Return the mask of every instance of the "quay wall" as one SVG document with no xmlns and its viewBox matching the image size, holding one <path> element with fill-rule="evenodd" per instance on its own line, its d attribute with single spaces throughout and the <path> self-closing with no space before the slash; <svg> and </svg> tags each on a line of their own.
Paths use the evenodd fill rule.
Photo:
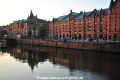
<svg viewBox="0 0 120 80">
<path fill-rule="evenodd" d="M 43 40 L 39 40 L 25 39 L 21 39 L 16 41 L 18 42 L 16 43 L 20 44 L 35 45 L 43 46 L 56 47 L 64 48 L 77 49 L 86 50 L 93 51 L 97 51 L 112 52 L 120 52 L 120 44 L 116 44 L 110 43 L 112 44 L 108 43 L 104 44 L 106 43 L 91 43 L 77 42 L 61 42 L 53 41 Z"/>
</svg>

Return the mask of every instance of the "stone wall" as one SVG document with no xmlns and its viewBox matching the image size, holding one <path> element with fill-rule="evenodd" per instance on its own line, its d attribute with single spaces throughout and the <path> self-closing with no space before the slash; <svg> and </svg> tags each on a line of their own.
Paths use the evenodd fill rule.
<svg viewBox="0 0 120 80">
<path fill-rule="evenodd" d="M 120 44 L 111 44 L 105 43 L 107 44 L 103 43 L 89 43 L 75 42 L 59 42 L 53 41 L 39 40 L 33 40 L 27 39 L 23 39 L 21 40 L 17 40 L 17 43 L 21 43 L 19 44 L 23 43 L 21 44 L 35 45 L 43 46 L 58 47 L 64 48 L 79 49 L 85 50 L 98 51 L 113 52 L 120 52 Z"/>
</svg>

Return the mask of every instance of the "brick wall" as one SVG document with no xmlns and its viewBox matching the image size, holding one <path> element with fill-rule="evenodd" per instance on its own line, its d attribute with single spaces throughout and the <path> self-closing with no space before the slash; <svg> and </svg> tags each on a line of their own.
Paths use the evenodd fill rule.
<svg viewBox="0 0 120 80">
<path fill-rule="evenodd" d="M 35 45 L 45 46 L 58 47 L 66 48 L 77 49 L 81 49 L 88 50 L 99 51 L 114 52 L 120 52 L 120 44 L 104 44 L 90 43 L 82 43 L 78 42 L 80 43 L 76 42 L 60 42 L 52 41 L 38 40 L 31 40 L 27 39 L 29 40 L 23 39 L 21 40 L 17 40 L 17 43 L 27 44 L 32 45 L 30 44 Z"/>
</svg>

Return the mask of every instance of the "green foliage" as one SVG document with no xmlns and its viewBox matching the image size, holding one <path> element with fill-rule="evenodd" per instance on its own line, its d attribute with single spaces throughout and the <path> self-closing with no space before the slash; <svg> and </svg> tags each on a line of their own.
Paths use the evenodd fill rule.
<svg viewBox="0 0 120 80">
<path fill-rule="evenodd" d="M 6 32 L 8 31 L 4 30 L 1 32 L 8 33 Z"/>
<path fill-rule="evenodd" d="M 37 28 L 38 33 L 38 37 L 44 38 L 47 34 L 47 30 L 45 26 L 41 24 L 41 26 L 40 24 Z"/>
<path fill-rule="evenodd" d="M 28 36 L 31 36 L 32 34 L 32 32 L 30 31 L 28 31 Z"/>
</svg>

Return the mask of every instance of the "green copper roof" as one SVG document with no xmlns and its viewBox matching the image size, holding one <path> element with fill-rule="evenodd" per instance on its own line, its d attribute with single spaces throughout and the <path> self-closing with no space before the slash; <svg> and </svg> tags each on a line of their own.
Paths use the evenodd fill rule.
<svg viewBox="0 0 120 80">
<path fill-rule="evenodd" d="M 69 14 L 65 16 L 62 20 L 69 20 Z"/>
<path fill-rule="evenodd" d="M 92 11 L 85 12 L 86 17 L 90 17 L 93 16 L 95 11 L 96 11 L 97 14 L 101 14 L 100 13 L 101 10 L 100 10 L 95 9 Z M 84 12 L 81 11 L 80 13 L 74 12 L 72 12 L 72 14 L 76 20 L 77 19 L 83 18 Z M 57 17 L 59 18 L 54 18 L 55 21 L 68 20 L 69 20 L 69 18 L 70 12 L 68 15 Z M 108 13 L 108 8 L 104 9 L 102 9 L 103 13 L 104 12 L 106 16 Z"/>
<path fill-rule="evenodd" d="M 76 19 L 83 18 L 84 13 L 81 11 L 76 17 Z"/>
<path fill-rule="evenodd" d="M 17 20 L 13 21 L 13 23 L 24 22 L 28 21 L 25 19 L 21 19 L 23 20 Z"/>
</svg>

